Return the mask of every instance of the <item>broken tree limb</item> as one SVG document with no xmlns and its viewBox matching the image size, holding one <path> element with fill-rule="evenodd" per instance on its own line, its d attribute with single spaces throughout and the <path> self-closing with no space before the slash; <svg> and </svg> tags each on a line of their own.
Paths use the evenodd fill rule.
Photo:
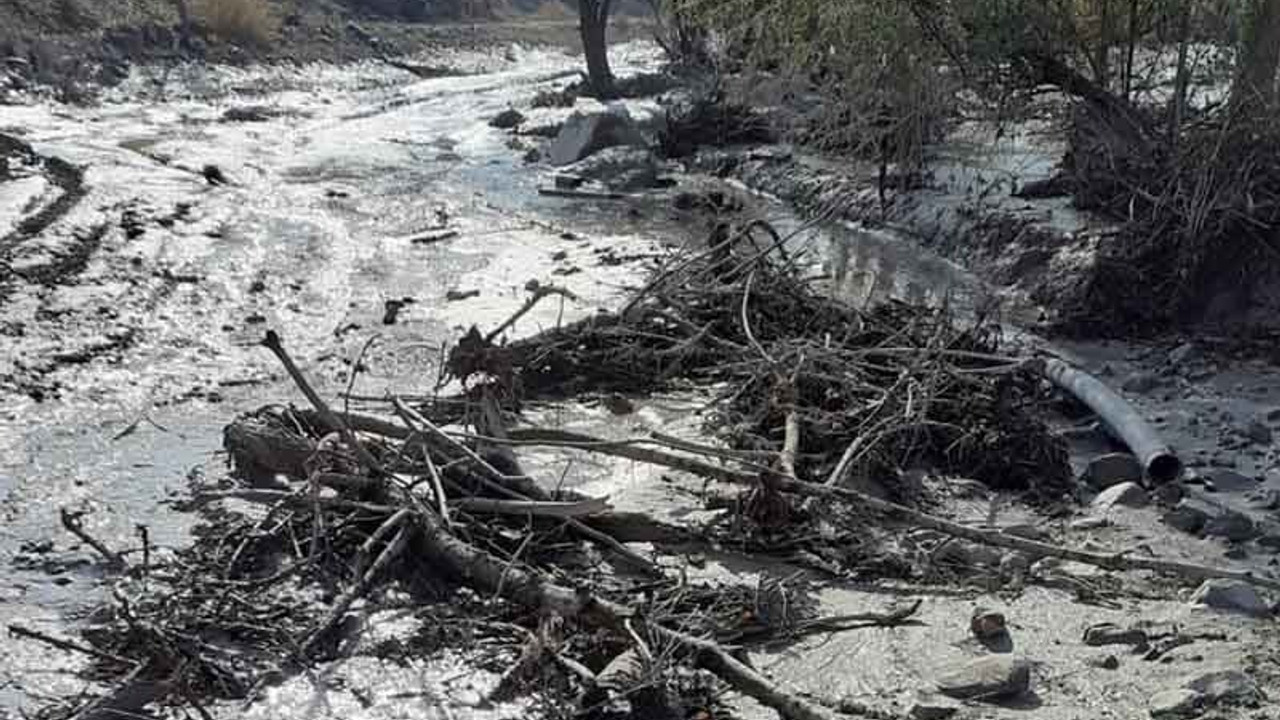
<svg viewBox="0 0 1280 720">
<path fill-rule="evenodd" d="M 532 485 L 531 492 L 536 494 L 532 497 L 502 483 L 513 479 L 504 475 L 465 445 L 447 434 L 423 416 L 397 400 L 394 405 L 403 417 L 421 424 L 449 443 L 463 451 L 466 455 L 495 476 L 497 480 L 476 475 L 475 479 L 488 488 L 513 500 L 526 501 L 538 500 L 543 501 L 549 500 L 548 494 L 528 478 L 518 478 Z M 661 569 L 653 563 L 629 549 L 616 539 L 574 518 L 566 518 L 566 524 L 577 533 L 611 550 L 630 565 L 649 575 L 662 575 Z"/>
<path fill-rule="evenodd" d="M 724 481 L 741 483 L 754 481 L 756 475 L 710 464 L 700 460 L 637 446 L 638 441 L 646 443 L 647 439 L 612 441 L 573 432 L 541 428 L 519 428 L 509 432 L 511 443 L 550 446 L 581 449 L 658 465 Z"/>
<path fill-rule="evenodd" d="M 143 717 L 142 712 L 146 706 L 168 694 L 173 686 L 172 680 L 156 680 L 145 678 L 147 666 L 138 666 L 116 684 L 108 694 L 95 699 L 84 706 L 72 716 L 72 720 L 119 720 L 123 718 Z"/>
<path fill-rule="evenodd" d="M 1047 379 L 1072 395 L 1095 412 L 1116 438 L 1124 442 L 1142 464 L 1148 478 L 1153 482 L 1162 484 L 1176 480 L 1182 472 L 1182 463 L 1172 449 L 1160 437 L 1154 428 L 1125 400 L 1095 377 L 1058 359 L 1049 359 L 1044 364 L 1044 374 Z"/>
<path fill-rule="evenodd" d="M 1122 552 L 1110 554 L 1074 549 L 1027 539 L 994 531 L 983 530 L 966 526 L 846 488 L 833 487 L 791 479 L 781 479 L 781 489 L 787 491 L 843 500 L 881 512 L 919 526 L 982 544 L 1022 551 L 1034 556 L 1062 558 L 1116 571 L 1147 570 L 1201 580 L 1211 578 L 1232 579 L 1280 591 L 1280 580 L 1261 577 L 1247 571 L 1238 571 L 1173 561 L 1131 556 Z"/>
<path fill-rule="evenodd" d="M 492 344 L 506 330 L 526 314 L 543 299 L 552 295 L 558 295 L 569 300 L 578 300 L 577 296 L 573 292 L 555 285 L 541 284 L 531 281 L 532 296 L 514 313 L 505 321 L 485 336 L 485 343 Z"/>
<path fill-rule="evenodd" d="M 423 559 L 448 570 L 475 589 L 485 594 L 500 591 L 503 597 L 537 611 L 556 614 L 619 630 L 623 628 L 625 619 L 637 616 L 629 608 L 594 596 L 584 591 L 576 591 L 556 585 L 535 571 L 511 566 L 460 540 L 443 529 L 437 518 L 423 514 L 420 518 Z M 647 628 L 656 635 L 697 652 L 704 665 L 736 690 L 772 708 L 787 720 L 836 720 L 839 715 L 797 696 L 782 690 L 712 641 L 699 638 L 653 623 L 647 623 Z"/>
<path fill-rule="evenodd" d="M 452 505 L 457 509 L 469 512 L 566 518 L 582 517 L 606 512 L 611 508 L 605 499 L 597 498 L 576 502 L 533 501 L 506 500 L 490 498 L 460 498 L 452 501 Z"/>
<path fill-rule="evenodd" d="M 1121 552 L 1111 554 L 1072 549 L 997 532 L 973 528 L 850 489 L 803 481 L 792 477 L 779 477 L 777 487 L 783 491 L 815 497 L 837 499 L 874 510 L 910 523 L 981 544 L 1026 552 L 1034 556 L 1062 558 L 1116 571 L 1146 570 L 1200 580 L 1211 578 L 1232 579 L 1275 590 L 1280 590 L 1280 580 L 1262 577 L 1247 571 L 1239 571 L 1181 562 L 1131 556 Z M 700 461 L 646 450 L 644 461 L 720 480 L 731 478 L 739 482 L 752 483 L 757 481 L 756 475 L 732 471 Z M 576 448 L 633 458 L 635 448 L 620 449 L 610 442 L 579 434 Z"/>
<path fill-rule="evenodd" d="M 587 200 L 597 199 L 612 200 L 621 200 L 627 197 L 625 194 L 611 191 L 589 191 L 575 190 L 560 188 L 547 188 L 545 187 L 538 190 L 539 194 L 545 196 Z"/>
<path fill-rule="evenodd" d="M 380 464 L 359 441 L 349 427 L 336 416 L 326 402 L 316 393 L 285 349 L 279 335 L 273 330 L 268 330 L 261 344 L 276 356 L 300 390 L 319 414 L 326 424 L 338 429 L 345 443 L 350 446 L 359 461 L 366 469 L 379 475 L 383 474 Z"/>
<path fill-rule="evenodd" d="M 79 653 L 102 660 L 118 663 L 126 666 L 135 665 L 135 662 L 127 658 L 101 651 L 86 645 L 55 637 L 51 635 L 16 624 L 9 624 L 8 629 L 12 636 L 34 640 L 64 651 Z"/>
<path fill-rule="evenodd" d="M 314 651 L 319 643 L 342 618 L 353 603 L 370 589 L 377 578 L 401 553 L 407 547 L 410 534 L 410 527 L 401 527 L 393 539 L 382 551 L 373 564 L 361 577 L 357 584 L 337 600 L 302 645 L 300 655 L 304 658 L 309 657 Z"/>
<path fill-rule="evenodd" d="M 127 563 L 120 554 L 110 549 L 103 543 L 90 535 L 84 528 L 81 519 L 85 513 L 72 511 L 66 508 L 60 508 L 61 523 L 66 530 L 91 547 L 105 559 L 109 567 L 117 570 L 127 568 Z"/>
</svg>

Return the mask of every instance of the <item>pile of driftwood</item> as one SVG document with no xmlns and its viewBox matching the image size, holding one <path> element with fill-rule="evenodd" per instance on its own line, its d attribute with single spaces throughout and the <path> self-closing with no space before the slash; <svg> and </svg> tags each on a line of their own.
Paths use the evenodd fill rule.
<svg viewBox="0 0 1280 720">
<path fill-rule="evenodd" d="M 208 520 L 195 547 L 164 563 L 133 565 L 103 547 L 123 574 L 112 609 L 99 614 L 84 643 L 27 635 L 93 657 L 97 676 L 116 681 L 116 690 L 74 711 L 76 718 L 118 717 L 159 701 L 187 704 L 201 712 L 210 699 L 252 698 L 270 683 L 349 650 L 356 608 L 392 592 L 428 609 L 438 636 L 413 646 L 422 656 L 460 636 L 499 635 L 517 655 L 492 693 L 495 701 L 528 692 L 587 717 L 723 717 L 718 699 L 725 684 L 790 718 L 835 718 L 838 711 L 776 685 L 751 666 L 747 651 L 755 642 L 787 642 L 808 634 L 908 623 L 919 602 L 859 615 L 820 617 L 800 577 L 767 578 L 754 585 L 708 586 L 687 581 L 678 562 L 715 532 L 754 536 L 753 543 L 716 542 L 720 548 L 768 551 L 786 529 L 802 528 L 810 550 L 914 528 L 1041 557 L 1060 557 L 1117 570 L 1142 569 L 1191 577 L 1238 577 L 1230 572 L 1127 555 L 1082 551 L 963 525 L 921 511 L 928 498 L 906 490 L 898 472 L 915 466 L 969 475 L 1040 498 L 1066 489 L 1063 451 L 1028 410 L 1043 384 L 1030 364 L 1000 355 L 995 331 L 981 322 L 961 325 L 940 311 L 894 305 L 860 313 L 816 292 L 772 228 L 754 223 L 734 233 L 722 228 L 705 251 L 684 254 L 663 268 L 620 310 L 504 345 L 501 333 L 542 298 L 565 291 L 540 285 L 512 319 L 486 334 L 474 329 L 456 345 L 446 364 L 462 389 L 452 396 L 413 401 L 388 396 L 386 417 L 335 411 L 316 393 L 274 332 L 264 340 L 308 400 L 309 408 L 268 407 L 237 419 L 224 433 L 236 478 L 194 496 Z M 518 452 L 536 444 L 632 459 L 741 489 L 719 530 L 667 525 L 641 514 L 614 512 L 604 500 L 551 489 L 557 483 L 526 473 Z M 683 387 L 711 388 L 716 409 L 708 423 L 719 441 L 702 443 L 660 435 L 616 441 L 519 424 L 519 404 L 586 392 L 635 394 Z M 891 499 L 854 489 L 859 475 L 874 475 Z M 835 552 L 827 557 L 831 573 L 849 569 Z"/>
</svg>

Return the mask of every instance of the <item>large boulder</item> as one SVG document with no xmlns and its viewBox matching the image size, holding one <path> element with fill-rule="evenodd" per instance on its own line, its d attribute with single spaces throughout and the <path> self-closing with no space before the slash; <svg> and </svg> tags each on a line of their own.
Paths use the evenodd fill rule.
<svg viewBox="0 0 1280 720">
<path fill-rule="evenodd" d="M 627 145 L 644 145 L 645 141 L 642 132 L 625 108 L 618 106 L 603 112 L 589 113 L 576 112 L 567 119 L 546 151 L 547 160 L 553 165 L 560 166 L 572 164 L 604 148 Z"/>
<path fill-rule="evenodd" d="M 1031 662 L 1004 655 L 993 655 L 956 666 L 944 671 L 937 679 L 937 691 L 949 697 L 960 699 L 1001 699 L 1015 697 L 1027 691 L 1030 685 Z"/>
<path fill-rule="evenodd" d="M 657 186 L 661 167 L 651 151 L 645 148 L 634 146 L 622 146 L 603 149 L 567 167 L 566 172 L 585 181 L 593 181 L 598 182 L 613 190 L 625 192 L 650 188 Z"/>
<path fill-rule="evenodd" d="M 1198 588 L 1191 598 L 1191 603 L 1219 610 L 1247 615 L 1259 618 L 1271 617 L 1272 611 L 1270 606 L 1254 587 L 1241 581 L 1222 579 L 1208 579 Z"/>
</svg>

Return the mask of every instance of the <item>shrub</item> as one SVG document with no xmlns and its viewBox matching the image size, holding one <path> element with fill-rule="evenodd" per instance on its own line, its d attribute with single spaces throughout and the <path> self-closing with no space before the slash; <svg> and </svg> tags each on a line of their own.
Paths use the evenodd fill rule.
<svg viewBox="0 0 1280 720">
<path fill-rule="evenodd" d="M 267 46 L 274 39 L 280 22 L 265 0 L 200 0 L 197 9 L 197 17 L 208 32 L 222 39 L 248 46 Z"/>
</svg>

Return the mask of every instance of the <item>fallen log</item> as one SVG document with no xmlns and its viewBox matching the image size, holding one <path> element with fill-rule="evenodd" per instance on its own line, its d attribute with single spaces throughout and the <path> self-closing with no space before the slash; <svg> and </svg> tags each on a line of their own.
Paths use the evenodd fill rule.
<svg viewBox="0 0 1280 720">
<path fill-rule="evenodd" d="M 433 566 L 447 569 L 456 577 L 482 593 L 498 593 L 506 599 L 543 613 L 552 613 L 621 631 L 626 620 L 640 621 L 641 615 L 626 607 L 592 595 L 584 590 L 573 590 L 555 584 L 535 571 L 511 566 L 460 540 L 445 530 L 436 518 L 428 514 L 419 515 L 421 558 Z M 657 636 L 696 652 L 701 663 L 736 690 L 775 710 L 787 720 L 838 720 L 839 715 L 798 696 L 785 691 L 733 656 L 717 643 L 668 628 L 658 623 L 648 622 L 644 626 Z"/>
<path fill-rule="evenodd" d="M 625 199 L 626 195 L 622 193 L 607 191 L 592 191 L 574 190 L 559 188 L 549 188 L 543 187 L 538 190 L 539 194 L 545 196 L 585 200 L 618 200 Z"/>
<path fill-rule="evenodd" d="M 841 500 L 903 520 L 915 525 L 986 545 L 1021 551 L 1037 557 L 1056 557 L 1116 571 L 1145 570 L 1184 577 L 1198 581 L 1211 578 L 1231 579 L 1274 590 L 1280 590 L 1280 580 L 1262 577 L 1247 571 L 1239 571 L 1187 563 L 1132 556 L 1122 552 L 1110 554 L 1074 549 L 963 525 L 851 489 L 805 481 L 792 477 L 778 476 L 777 487 L 783 491 L 807 496 Z M 644 461 L 718 480 L 734 477 L 746 482 L 757 483 L 757 475 L 735 472 L 694 459 L 672 456 L 655 451 L 644 451 Z M 589 451 L 635 458 L 635 448 L 621 447 L 608 441 L 578 434 L 579 444 L 573 446 Z M 534 433 L 522 434 L 524 438 L 537 437 Z"/>
</svg>

